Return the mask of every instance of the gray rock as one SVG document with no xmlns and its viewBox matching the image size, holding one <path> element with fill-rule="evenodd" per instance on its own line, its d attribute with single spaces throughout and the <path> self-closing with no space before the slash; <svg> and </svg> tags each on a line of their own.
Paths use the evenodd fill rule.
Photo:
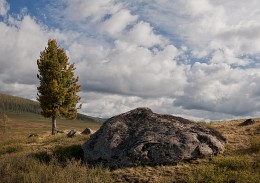
<svg viewBox="0 0 260 183">
<path fill-rule="evenodd" d="M 39 135 L 35 133 L 32 134 L 31 135 L 30 133 L 29 138 L 34 137 L 38 137 Z"/>
<path fill-rule="evenodd" d="M 67 137 L 70 138 L 74 137 L 75 135 L 79 134 L 79 132 L 75 130 L 72 130 L 68 132 Z"/>
<path fill-rule="evenodd" d="M 87 128 L 82 132 L 81 133 L 81 134 L 88 135 L 93 135 L 91 134 L 95 133 L 95 131 L 89 128 Z"/>
<path fill-rule="evenodd" d="M 221 153 L 223 153 L 226 140 L 221 134 L 214 130 L 206 127 L 199 126 L 199 125 L 184 118 L 167 115 L 161 115 L 154 113 L 149 108 L 138 108 L 133 110 L 111 118 L 107 120 L 97 132 L 91 136 L 89 140 L 82 146 L 84 153 L 85 162 L 89 164 L 95 164 L 100 163 L 111 168 L 128 167 L 140 165 L 166 165 L 175 164 L 181 161 L 195 159 L 201 157 L 215 155 Z"/>
<path fill-rule="evenodd" d="M 243 122 L 238 125 L 240 126 L 246 126 L 251 125 L 255 123 L 255 120 L 251 119 L 248 119 Z"/>
</svg>

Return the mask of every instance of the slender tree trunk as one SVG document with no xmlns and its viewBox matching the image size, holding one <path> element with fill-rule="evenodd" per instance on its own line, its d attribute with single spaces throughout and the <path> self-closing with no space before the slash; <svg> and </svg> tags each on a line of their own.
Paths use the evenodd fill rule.
<svg viewBox="0 0 260 183">
<path fill-rule="evenodd" d="M 52 118 L 52 135 L 55 135 L 57 133 L 56 124 L 56 118 L 54 115 Z"/>
</svg>

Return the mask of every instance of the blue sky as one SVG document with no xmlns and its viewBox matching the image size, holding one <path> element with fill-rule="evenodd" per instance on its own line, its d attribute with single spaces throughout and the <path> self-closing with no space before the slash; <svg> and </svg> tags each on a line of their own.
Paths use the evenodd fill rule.
<svg viewBox="0 0 260 183">
<path fill-rule="evenodd" d="M 71 62 L 76 63 L 76 74 L 80 79 L 83 108 L 81 112 L 94 116 L 107 117 L 141 106 L 150 107 L 154 112 L 171 114 L 199 120 L 218 120 L 236 118 L 260 117 L 260 13 L 259 8 L 260 4 L 258 0 L 245 1 L 241 0 L 152 0 L 148 2 L 143 0 L 128 1 L 124 0 L 59 0 L 55 1 L 47 0 L 0 0 L 0 78 L 1 92 L 33 99 L 36 97 L 38 81 L 36 77 L 37 71 L 36 61 L 39 57 L 39 54 L 47 44 L 48 39 L 55 38 L 59 42 L 60 46 L 65 48 Z"/>
</svg>

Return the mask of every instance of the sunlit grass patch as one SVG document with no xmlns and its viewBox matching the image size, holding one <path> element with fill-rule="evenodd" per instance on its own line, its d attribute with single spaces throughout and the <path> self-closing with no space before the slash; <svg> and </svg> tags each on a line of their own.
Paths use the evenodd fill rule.
<svg viewBox="0 0 260 183">
<path fill-rule="evenodd" d="M 73 144 L 81 142 L 83 143 L 89 139 L 89 135 L 84 135 L 78 134 L 74 136 L 76 137 L 71 138 L 67 138 L 67 135 L 65 134 L 59 134 L 55 135 L 48 135 L 41 139 L 41 142 L 45 144 L 59 144 L 57 145 L 65 144 L 63 145 Z"/>
<path fill-rule="evenodd" d="M 236 155 L 234 156 L 222 156 L 214 157 L 212 161 L 215 165 L 221 168 L 226 168 L 232 170 L 243 170 L 250 169 L 250 168 L 252 164 L 250 158 L 247 156 L 242 156 Z"/>
<path fill-rule="evenodd" d="M 195 166 L 194 169 L 190 171 L 189 176 L 186 176 L 181 179 L 181 182 L 186 182 L 190 183 L 199 182 L 220 183 L 227 182 L 237 182 L 254 183 L 258 183 L 260 179 L 259 180 L 260 176 L 259 172 L 252 172 L 249 170 L 245 169 L 237 171 L 235 170 L 231 170 L 226 167 L 222 168 L 216 165 L 212 164 L 204 165 L 206 164 L 202 165 Z"/>
<path fill-rule="evenodd" d="M 200 121 L 196 123 L 200 125 L 202 126 L 209 127 L 211 127 L 211 123 L 209 122 L 204 121 Z"/>
<path fill-rule="evenodd" d="M 251 138 L 250 141 L 250 149 L 251 151 L 256 153 L 260 153 L 260 136 L 255 136 Z"/>
<path fill-rule="evenodd" d="M 47 136 L 42 139 L 42 142 L 46 144 L 54 144 L 58 142 L 63 142 L 67 140 L 65 139 L 67 139 L 65 134 L 58 134 L 56 135 L 51 135 Z"/>
</svg>

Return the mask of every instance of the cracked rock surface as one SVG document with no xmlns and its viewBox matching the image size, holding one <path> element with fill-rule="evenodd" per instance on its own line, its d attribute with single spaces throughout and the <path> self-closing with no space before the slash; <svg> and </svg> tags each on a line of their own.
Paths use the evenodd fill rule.
<svg viewBox="0 0 260 183">
<path fill-rule="evenodd" d="M 100 129 L 90 137 L 90 138 L 83 146 L 85 162 L 89 164 L 96 164 L 101 163 L 105 166 L 112 168 L 127 167 L 142 165 L 168 165 L 175 164 L 181 161 L 194 159 L 218 154 L 224 152 L 224 146 L 226 139 L 218 132 L 209 128 L 201 126 L 184 118 L 168 115 L 162 115 L 154 113 L 149 108 L 138 108 L 113 117 L 104 122 Z"/>
</svg>

